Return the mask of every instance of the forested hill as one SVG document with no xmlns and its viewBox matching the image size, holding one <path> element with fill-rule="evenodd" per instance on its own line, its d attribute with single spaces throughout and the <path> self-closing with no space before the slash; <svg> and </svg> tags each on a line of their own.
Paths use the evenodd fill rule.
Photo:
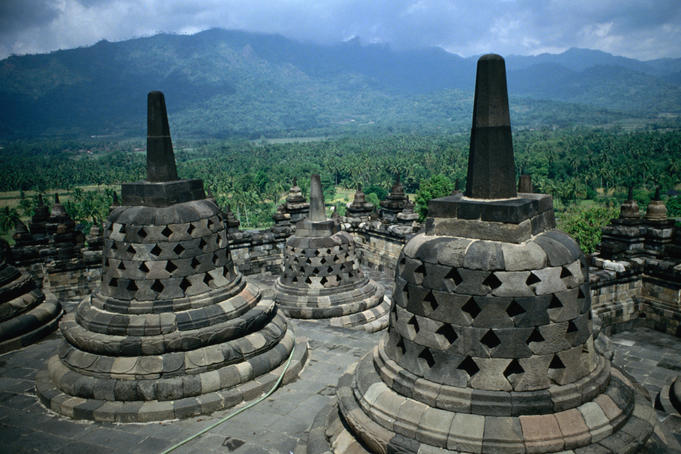
<svg viewBox="0 0 681 454">
<path fill-rule="evenodd" d="M 293 41 L 280 36 L 214 29 L 189 36 L 165 34 L 113 43 L 102 41 L 90 47 L 59 51 L 42 55 L 14 56 L 0 61 L 0 139 L 32 136 L 143 135 L 147 91 L 158 89 L 165 91 L 173 133 L 182 137 L 279 136 L 384 131 L 465 131 L 470 125 L 476 58 L 465 58 L 434 48 L 398 52 L 385 45 L 365 45 L 356 40 L 325 46 Z M 572 49 L 558 55 L 507 56 L 507 68 L 514 126 L 565 126 L 577 124 L 597 125 L 636 121 L 678 126 L 681 112 L 681 59 L 666 59 L 643 62 L 585 49 Z"/>
</svg>

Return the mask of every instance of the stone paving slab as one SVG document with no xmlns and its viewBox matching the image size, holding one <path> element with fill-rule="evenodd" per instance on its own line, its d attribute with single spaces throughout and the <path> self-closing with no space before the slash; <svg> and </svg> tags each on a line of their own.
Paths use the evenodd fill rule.
<svg viewBox="0 0 681 454">
<path fill-rule="evenodd" d="M 65 453 L 84 452 L 88 454 L 105 453 L 159 453 L 231 413 L 234 409 L 223 410 L 210 415 L 180 420 L 142 424 L 120 424 L 73 421 L 48 411 L 37 400 L 33 381 L 36 373 L 44 367 L 47 360 L 56 350 L 61 338 L 60 333 L 53 333 L 41 342 L 0 356 L 0 453 Z M 347 367 L 376 345 L 382 334 L 330 327 L 311 321 L 294 321 L 296 335 L 309 338 L 310 354 L 308 362 L 297 380 L 278 390 L 266 400 L 233 418 L 199 438 L 178 449 L 173 453 L 217 453 L 254 454 L 291 453 L 316 415 L 334 394 L 338 378 Z M 612 336 L 615 362 L 642 383 L 653 396 L 668 377 L 681 373 L 681 340 L 652 330 L 640 329 Z M 377 275 L 386 284 L 386 290 L 392 291 L 391 276 Z M 676 426 L 675 434 L 681 442 L 681 427 Z M 67 311 L 73 310 L 74 304 L 64 304 Z"/>
</svg>

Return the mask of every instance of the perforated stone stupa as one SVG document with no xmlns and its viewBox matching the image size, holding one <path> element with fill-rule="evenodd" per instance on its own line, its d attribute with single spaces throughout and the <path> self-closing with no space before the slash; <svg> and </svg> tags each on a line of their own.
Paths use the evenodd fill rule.
<svg viewBox="0 0 681 454">
<path fill-rule="evenodd" d="M 584 257 L 574 239 L 555 229 L 551 196 L 516 192 L 504 59 L 497 55 L 485 55 L 478 60 L 475 102 L 466 195 L 456 194 L 430 202 L 426 232 L 413 237 L 405 246 L 399 258 L 388 331 L 377 347 L 349 370 L 338 382 L 336 402 L 319 413 L 312 425 L 306 447 L 299 447 L 298 452 L 457 453 L 508 453 L 543 452 L 610 453 L 635 452 L 648 443 L 657 443 L 652 406 L 625 375 L 616 369 L 594 346 L 589 291 Z"/>
<path fill-rule="evenodd" d="M 62 308 L 59 302 L 52 298 L 48 300 L 29 275 L 16 269 L 8 263 L 9 244 L 0 239 L 0 353 L 4 353 L 30 344 L 42 338 L 56 329 L 62 312 Z"/>
<path fill-rule="evenodd" d="M 310 196 L 310 213 L 308 218 L 297 223 L 295 234 L 287 239 L 284 254 L 284 266 L 283 273 L 277 280 L 274 287 L 275 293 L 274 300 L 290 317 L 310 319 L 326 319 L 332 326 L 360 327 L 368 331 L 374 331 L 385 328 L 388 322 L 387 314 L 390 303 L 384 298 L 384 288 L 378 283 L 366 277 L 360 269 L 355 252 L 355 243 L 350 234 L 340 230 L 337 220 L 327 219 L 324 210 L 324 203 L 319 174 L 311 177 Z"/>
<path fill-rule="evenodd" d="M 285 384 L 298 374 L 307 355 L 306 344 L 296 340 L 284 317 L 271 299 L 262 299 L 259 288 L 246 282 L 232 264 L 223 215 L 214 201 L 205 196 L 202 180 L 178 180 L 163 95 L 159 92 L 150 92 L 148 102 L 147 180 L 122 185 L 122 204 L 113 209 L 106 223 L 104 235 L 104 264 L 100 288 L 81 302 L 76 311 L 65 316 L 60 326 L 65 339 L 58 352 L 36 378 L 38 395 L 47 407 L 66 416 L 104 421 L 133 422 L 179 418 L 216 411 L 256 397 L 267 390 L 276 382 L 295 346 L 291 365 L 284 377 Z"/>
</svg>

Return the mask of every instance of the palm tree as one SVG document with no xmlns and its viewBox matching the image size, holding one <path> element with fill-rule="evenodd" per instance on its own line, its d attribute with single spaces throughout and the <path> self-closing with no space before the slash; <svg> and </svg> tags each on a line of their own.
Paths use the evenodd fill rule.
<svg viewBox="0 0 681 454">
<path fill-rule="evenodd" d="M 5 206 L 0 212 L 0 231 L 7 232 L 15 226 L 16 222 L 20 220 L 20 215 L 16 208 L 12 208 Z"/>
</svg>

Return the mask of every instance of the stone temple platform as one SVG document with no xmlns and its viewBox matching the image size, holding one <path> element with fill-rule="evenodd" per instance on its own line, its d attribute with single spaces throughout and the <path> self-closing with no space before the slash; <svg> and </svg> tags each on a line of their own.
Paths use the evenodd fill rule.
<svg viewBox="0 0 681 454">
<path fill-rule="evenodd" d="M 55 332 L 39 343 L 0 356 L 0 452 L 15 453 L 159 453 L 231 413 L 235 409 L 218 411 L 210 415 L 163 422 L 122 424 L 74 421 L 49 411 L 39 403 L 35 390 L 34 376 L 62 341 L 61 333 Z M 306 432 L 314 417 L 334 396 L 338 379 L 345 369 L 373 348 L 383 334 L 331 327 L 316 321 L 291 320 L 297 335 L 308 337 L 310 350 L 308 362 L 297 380 L 279 389 L 267 399 L 172 453 L 277 453 L 290 454 L 300 440 L 307 439 Z M 681 343 L 675 337 L 647 329 L 615 334 L 611 339 L 614 352 L 613 364 L 630 374 L 654 396 L 667 380 L 681 372 Z M 274 277 L 247 277 L 267 293 L 274 281 Z M 371 278 L 384 284 L 389 294 L 393 275 L 366 272 Z M 681 421 L 668 419 L 664 422 L 681 443 Z M 76 301 L 64 304 L 66 312 L 75 311 Z"/>
</svg>

